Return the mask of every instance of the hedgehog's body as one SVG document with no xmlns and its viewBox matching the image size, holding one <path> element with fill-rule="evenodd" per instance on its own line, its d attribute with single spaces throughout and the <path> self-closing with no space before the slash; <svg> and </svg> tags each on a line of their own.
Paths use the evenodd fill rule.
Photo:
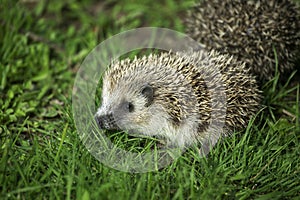
<svg viewBox="0 0 300 200">
<path fill-rule="evenodd" d="M 300 22 L 299 11 L 296 5 L 290 0 L 204 0 L 189 11 L 189 16 L 186 20 L 187 32 L 192 38 L 203 44 L 207 50 L 213 49 L 223 53 L 227 53 L 235 56 L 246 64 L 251 70 L 261 81 L 269 80 L 274 76 L 276 68 L 276 61 L 274 51 L 275 49 L 277 54 L 278 68 L 279 72 L 284 73 L 289 71 L 294 67 L 296 55 L 299 51 L 300 43 Z"/>
<path fill-rule="evenodd" d="M 101 128 L 126 130 L 138 134 L 163 137 L 167 139 L 168 144 L 182 147 L 198 143 L 214 145 L 220 135 L 245 127 L 250 118 L 255 114 L 258 108 L 260 98 L 255 79 L 245 68 L 244 64 L 227 55 L 220 55 L 214 51 L 210 52 L 202 51 L 186 55 L 180 54 L 162 53 L 158 55 L 152 55 L 131 61 L 128 59 L 112 64 L 111 68 L 107 71 L 103 79 L 102 104 L 95 115 Z M 221 94 L 225 95 L 222 102 Z M 223 119 L 225 127 L 221 126 Z M 212 127 L 208 133 L 208 126 Z M 213 127 L 211 121 L 215 120 Z M 217 99 L 212 96 L 218 95 Z"/>
</svg>

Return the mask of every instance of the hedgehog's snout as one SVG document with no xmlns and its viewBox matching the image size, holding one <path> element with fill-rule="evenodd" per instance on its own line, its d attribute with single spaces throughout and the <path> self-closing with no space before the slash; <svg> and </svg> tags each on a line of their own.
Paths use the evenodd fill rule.
<svg viewBox="0 0 300 200">
<path fill-rule="evenodd" d="M 102 129 L 112 130 L 114 129 L 116 130 L 120 128 L 118 127 L 114 118 L 112 114 L 106 114 L 104 115 L 97 115 L 96 114 L 95 119 L 99 128 Z"/>
</svg>

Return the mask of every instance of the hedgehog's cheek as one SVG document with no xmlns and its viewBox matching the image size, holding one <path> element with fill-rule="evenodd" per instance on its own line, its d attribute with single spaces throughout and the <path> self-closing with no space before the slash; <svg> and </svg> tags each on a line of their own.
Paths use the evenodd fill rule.
<svg viewBox="0 0 300 200">
<path fill-rule="evenodd" d="M 144 124 L 148 122 L 146 121 L 149 121 L 148 117 L 147 117 L 143 114 L 139 115 L 137 115 L 132 118 L 133 122 L 136 124 Z"/>
<path fill-rule="evenodd" d="M 151 126 L 151 122 L 152 123 L 154 118 L 158 119 L 157 118 L 156 115 L 158 114 L 154 112 L 149 108 L 145 108 L 147 109 L 142 109 L 142 111 L 141 112 L 137 112 L 135 117 L 134 119 L 136 124 L 139 124 L 143 126 Z"/>
</svg>

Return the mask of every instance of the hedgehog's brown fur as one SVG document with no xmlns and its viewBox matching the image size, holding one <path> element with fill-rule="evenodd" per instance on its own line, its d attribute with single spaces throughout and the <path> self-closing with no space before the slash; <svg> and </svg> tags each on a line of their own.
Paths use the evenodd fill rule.
<svg viewBox="0 0 300 200">
<path fill-rule="evenodd" d="M 205 45 L 207 50 L 213 49 L 223 53 L 227 53 L 236 56 L 240 60 L 245 62 L 252 72 L 256 74 L 261 81 L 269 80 L 275 75 L 276 63 L 274 49 L 276 50 L 278 62 L 278 70 L 282 73 L 290 71 L 294 66 L 294 62 L 300 46 L 300 23 L 299 10 L 295 3 L 290 0 L 204 0 L 189 11 L 189 15 L 186 20 L 187 32 L 192 38 Z"/>
<path fill-rule="evenodd" d="M 102 104 L 95 115 L 99 123 L 102 128 L 117 128 L 147 135 L 165 136 L 172 145 L 187 146 L 200 141 L 203 144 L 215 144 L 216 141 L 212 141 L 207 129 L 211 122 L 212 110 L 220 103 L 219 108 L 224 108 L 224 110 L 220 109 L 214 117 L 217 118 L 217 126 L 222 120 L 222 116 L 225 117 L 225 127 L 221 130 L 215 130 L 214 134 L 227 134 L 231 132 L 245 127 L 250 119 L 258 110 L 260 98 L 260 93 L 255 79 L 246 68 L 244 64 L 233 57 L 228 55 L 222 55 L 214 51 L 208 52 L 202 51 L 187 54 L 177 53 L 162 53 L 158 55 L 152 55 L 132 60 L 127 59 L 114 63 L 106 73 L 103 79 Z M 153 99 L 150 104 L 147 104 L 148 100 L 141 94 L 141 90 L 146 85 L 150 86 L 153 90 Z M 212 100 L 212 92 L 219 96 L 220 91 L 217 90 L 224 87 L 225 95 L 225 102 Z M 136 109 L 130 113 L 128 111 L 128 101 Z M 166 133 L 158 131 L 163 129 Z"/>
</svg>

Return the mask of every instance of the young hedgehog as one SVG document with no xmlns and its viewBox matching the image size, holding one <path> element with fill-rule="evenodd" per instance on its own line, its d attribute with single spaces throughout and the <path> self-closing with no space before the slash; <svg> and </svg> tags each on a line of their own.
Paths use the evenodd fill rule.
<svg viewBox="0 0 300 200">
<path fill-rule="evenodd" d="M 157 55 L 152 54 L 139 58 L 122 60 L 112 64 L 110 68 L 103 77 L 102 104 L 95 116 L 97 123 L 101 129 L 125 130 L 132 133 L 165 138 L 168 146 L 185 147 L 201 142 L 202 148 L 206 149 L 215 144 L 220 136 L 229 134 L 234 130 L 238 130 L 245 127 L 250 119 L 259 109 L 260 93 L 255 79 L 245 67 L 244 63 L 228 55 L 222 55 L 214 51 L 200 51 L 188 54 L 178 53 L 161 53 Z M 224 128 L 221 121 L 224 120 Z"/>
<path fill-rule="evenodd" d="M 299 52 L 300 46 L 300 19 L 299 10 L 295 3 L 290 0 L 204 0 L 190 10 L 187 18 L 185 21 L 187 29 L 187 33 L 194 39 L 203 44 L 207 50 L 213 49 L 223 53 L 227 53 L 235 56 L 240 60 L 244 62 L 259 79 L 262 82 L 269 80 L 274 76 L 276 68 L 276 62 L 274 50 L 276 50 L 278 62 L 278 70 L 280 73 L 289 72 L 295 65 L 296 56 Z"/>
</svg>

